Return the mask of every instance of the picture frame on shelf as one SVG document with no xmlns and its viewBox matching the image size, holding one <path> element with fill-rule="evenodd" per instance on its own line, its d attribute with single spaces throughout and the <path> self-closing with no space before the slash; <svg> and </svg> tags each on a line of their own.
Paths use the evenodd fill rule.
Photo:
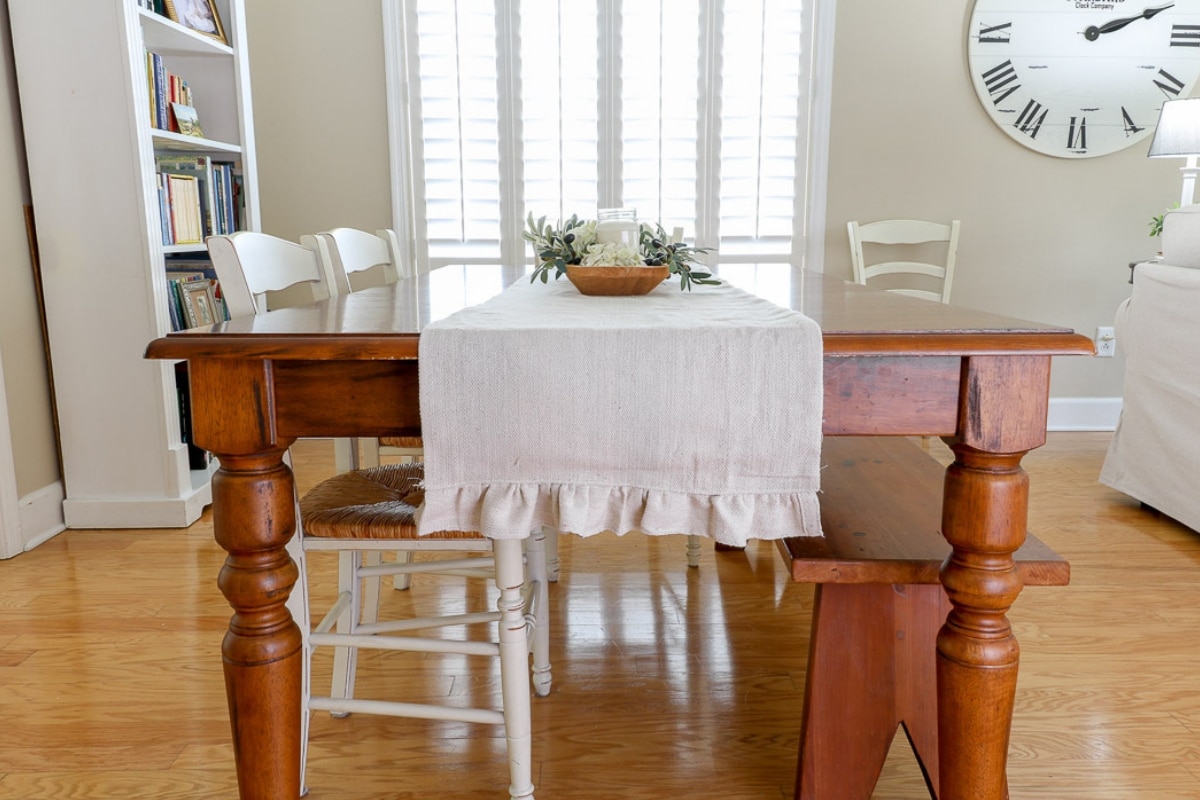
<svg viewBox="0 0 1200 800">
<path fill-rule="evenodd" d="M 178 103 L 170 103 L 177 129 L 180 134 L 198 137 L 204 136 L 198 117 L 198 113 L 194 107 Z"/>
<path fill-rule="evenodd" d="M 214 0 L 165 0 L 166 15 L 171 20 L 189 29 L 213 38 L 224 44 L 228 44 Z"/>
<path fill-rule="evenodd" d="M 184 283 L 182 287 L 185 303 L 185 311 L 188 327 L 192 328 L 215 324 L 220 320 L 211 280 L 198 280 Z"/>
</svg>

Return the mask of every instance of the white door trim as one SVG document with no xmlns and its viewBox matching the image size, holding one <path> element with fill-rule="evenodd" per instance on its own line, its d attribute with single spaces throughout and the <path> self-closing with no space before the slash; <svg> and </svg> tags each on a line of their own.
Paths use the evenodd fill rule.
<svg viewBox="0 0 1200 800">
<path fill-rule="evenodd" d="M 808 66 L 814 75 L 807 85 L 814 94 L 809 105 L 809 157 L 806 175 L 807 180 L 805 234 L 803 266 L 815 272 L 822 272 L 824 265 L 825 235 L 829 148 L 835 36 L 836 0 L 815 0 L 811 5 L 813 20 L 812 60 Z"/>
</svg>

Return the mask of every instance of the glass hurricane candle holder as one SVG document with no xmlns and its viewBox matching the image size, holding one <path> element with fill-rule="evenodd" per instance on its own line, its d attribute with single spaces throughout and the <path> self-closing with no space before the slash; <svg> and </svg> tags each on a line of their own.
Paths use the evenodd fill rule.
<svg viewBox="0 0 1200 800">
<path fill-rule="evenodd" d="M 638 246 L 638 226 L 636 208 L 608 208 L 597 210 L 596 241 L 600 243 L 615 243 L 624 244 L 635 251 Z"/>
</svg>

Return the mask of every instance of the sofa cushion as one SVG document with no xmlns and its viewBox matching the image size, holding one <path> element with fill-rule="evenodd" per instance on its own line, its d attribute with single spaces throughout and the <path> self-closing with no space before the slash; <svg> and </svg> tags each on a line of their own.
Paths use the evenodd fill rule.
<svg viewBox="0 0 1200 800">
<path fill-rule="evenodd" d="M 1200 204 L 1193 204 L 1165 213 L 1161 238 L 1162 254 L 1162 261 L 1167 264 L 1185 267 L 1200 268 Z"/>
</svg>

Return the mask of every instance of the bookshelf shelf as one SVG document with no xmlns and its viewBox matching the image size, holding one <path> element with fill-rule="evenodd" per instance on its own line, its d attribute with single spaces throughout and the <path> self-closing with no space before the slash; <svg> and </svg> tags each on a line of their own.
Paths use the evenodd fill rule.
<svg viewBox="0 0 1200 800">
<path fill-rule="evenodd" d="M 165 54 L 208 55 L 221 58 L 227 58 L 234 55 L 233 48 L 205 35 L 190 30 L 159 14 L 144 9 L 136 8 L 142 23 L 143 41 L 147 48 Z"/>
<path fill-rule="evenodd" d="M 235 183 L 236 214 L 221 213 L 244 229 L 259 229 L 259 214 L 244 0 L 214 0 L 228 45 L 139 7 L 138 0 L 76 0 L 66 12 L 60 3 L 21 2 L 9 7 L 40 258 L 66 496 L 62 509 L 69 528 L 183 527 L 194 522 L 211 499 L 211 466 L 199 470 L 189 455 L 179 390 L 186 382 L 174 364 L 144 360 L 145 345 L 172 329 L 168 262 L 204 254 L 204 244 L 165 244 L 158 172 L 164 160 L 189 156 L 222 164 Z M 156 54 L 164 70 L 186 81 L 206 139 L 154 128 L 153 76 L 148 74 L 148 51 Z"/>
<path fill-rule="evenodd" d="M 188 253 L 204 253 L 208 251 L 204 244 L 177 244 L 175 245 L 163 245 L 164 255 Z"/>
<path fill-rule="evenodd" d="M 180 152 L 223 153 L 238 154 L 242 152 L 242 147 L 236 144 L 156 129 L 151 129 L 151 136 L 156 150 Z"/>
</svg>

